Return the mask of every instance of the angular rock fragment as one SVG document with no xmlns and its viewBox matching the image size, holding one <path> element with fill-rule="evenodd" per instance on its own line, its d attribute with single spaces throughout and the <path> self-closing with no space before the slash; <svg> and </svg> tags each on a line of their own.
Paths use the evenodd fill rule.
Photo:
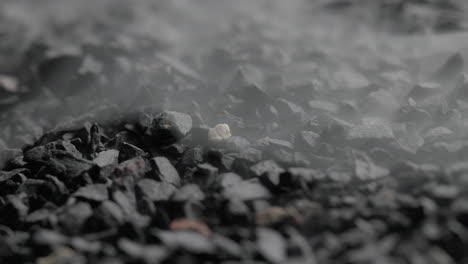
<svg viewBox="0 0 468 264">
<path fill-rule="evenodd" d="M 21 150 L 17 149 L 12 149 L 0 147 L 0 168 L 4 168 L 7 164 L 9 162 L 15 159 L 19 159 L 20 160 L 22 159 L 21 154 Z"/>
<path fill-rule="evenodd" d="M 67 206 L 57 217 L 60 225 L 64 228 L 64 232 L 72 234 L 79 234 L 88 218 L 92 216 L 92 207 L 87 203 L 81 202 L 73 205 Z"/>
<path fill-rule="evenodd" d="M 309 109 L 310 108 L 313 112 L 314 114 L 323 113 L 327 113 L 336 114 L 338 111 L 338 107 L 333 103 L 325 101 L 313 100 L 312 100 L 308 102 Z"/>
<path fill-rule="evenodd" d="M 178 159 L 179 158 L 183 155 L 187 148 L 187 146 L 182 144 L 178 144 L 176 143 L 160 149 L 161 153 L 168 156 L 168 158 Z"/>
<path fill-rule="evenodd" d="M 119 155 L 119 151 L 117 150 L 111 149 L 109 150 L 103 151 L 99 153 L 98 154 L 96 158 L 92 161 L 100 167 L 106 167 L 104 166 L 114 165 L 118 163 Z"/>
<path fill-rule="evenodd" d="M 340 118 L 353 122 L 354 122 L 360 119 L 360 116 L 362 116 L 362 114 L 358 105 L 354 100 L 342 100 L 338 105 L 338 113 Z"/>
<path fill-rule="evenodd" d="M 123 213 L 126 221 L 131 223 L 135 226 L 139 227 L 143 227 L 148 225 L 150 219 L 146 217 L 139 214 L 136 209 L 136 206 L 128 196 L 122 192 L 118 191 L 112 194 L 112 198 L 118 206 L 119 206 Z"/>
<path fill-rule="evenodd" d="M 11 178 L 20 173 L 26 173 L 29 171 L 26 169 L 14 169 L 16 170 L 8 171 L 0 171 L 0 183 L 11 179 Z"/>
<path fill-rule="evenodd" d="M 185 166 L 189 166 L 187 167 L 193 166 L 199 163 L 203 162 L 203 149 L 200 147 L 195 147 L 186 151 L 182 157 L 180 163 L 180 165 Z"/>
<path fill-rule="evenodd" d="M 3 92 L 13 93 L 17 93 L 18 92 L 19 84 L 17 79 L 11 76 L 4 75 L 0 75 L 0 90 Z"/>
<path fill-rule="evenodd" d="M 368 86 L 369 86 L 370 82 L 369 81 L 365 76 L 358 72 L 348 67 L 344 67 L 339 71 L 336 72 L 333 77 L 334 77 L 334 81 L 336 82 L 336 86 L 338 89 L 342 89 L 347 90 L 345 89 L 355 90 L 364 88 Z"/>
<path fill-rule="evenodd" d="M 167 247 L 174 249 L 182 249 L 192 253 L 199 254 L 209 254 L 214 252 L 215 248 L 213 242 L 204 235 L 197 232 L 191 231 L 184 231 L 172 232 L 160 231 L 155 233 L 155 236 L 159 238 Z"/>
<path fill-rule="evenodd" d="M 386 117 L 391 117 L 400 107 L 400 103 L 393 94 L 386 90 L 381 89 L 381 90 L 371 92 L 366 97 L 363 102 L 363 107 L 361 107 L 363 113 L 371 113 L 374 115 Z"/>
<path fill-rule="evenodd" d="M 457 77 L 458 74 L 462 73 L 465 67 L 465 63 L 463 57 L 460 53 L 457 52 L 450 57 L 448 59 L 434 74 L 432 78 L 438 81 L 445 82 L 453 80 Z"/>
<path fill-rule="evenodd" d="M 227 140 L 231 137 L 230 129 L 228 125 L 226 124 L 218 124 L 213 128 L 208 131 L 208 140 L 215 143 L 220 142 Z"/>
<path fill-rule="evenodd" d="M 118 152 L 118 161 L 121 162 L 132 159 L 139 156 L 144 156 L 145 154 L 145 152 L 141 149 L 129 143 L 124 142 L 120 144 L 119 143 Z"/>
<path fill-rule="evenodd" d="M 51 170 L 53 172 L 57 173 L 57 175 L 66 175 L 71 178 L 81 176 L 83 173 L 89 171 L 96 166 L 90 161 L 80 158 L 78 158 L 72 154 L 68 152 L 56 150 L 51 151 L 52 158 L 47 161 L 47 165 Z"/>
<path fill-rule="evenodd" d="M 237 258 L 241 256 L 243 251 L 239 244 L 238 244 L 234 241 L 228 238 L 218 234 L 214 234 L 216 235 L 213 235 L 212 239 L 216 247 L 216 251 L 219 253 L 223 253 L 229 256 Z"/>
<path fill-rule="evenodd" d="M 361 153 L 356 153 L 356 158 L 354 162 L 355 174 L 356 177 L 360 180 L 371 180 L 378 179 L 382 177 L 387 176 L 389 172 L 388 170 L 377 165 L 366 155 Z"/>
<path fill-rule="evenodd" d="M 50 155 L 46 147 L 42 146 L 40 146 L 31 149 L 25 152 L 24 155 L 23 159 L 27 162 L 46 162 L 50 157 Z"/>
<path fill-rule="evenodd" d="M 260 87 L 261 83 L 261 78 L 260 73 L 255 71 L 255 68 L 251 67 L 250 68 L 244 67 L 242 68 L 238 68 L 233 75 L 231 80 L 227 88 L 230 93 L 235 96 L 245 101 L 249 106 L 253 106 L 257 102 L 264 103 L 269 101 L 270 99 L 269 95 Z"/>
<path fill-rule="evenodd" d="M 52 230 L 42 229 L 41 229 L 34 233 L 34 234 L 32 238 L 33 242 L 39 245 L 58 246 L 65 244 L 67 241 L 67 237 L 60 233 Z"/>
<path fill-rule="evenodd" d="M 235 174 L 237 173 L 233 173 L 229 172 L 231 173 L 224 173 L 219 175 L 218 180 L 220 187 L 225 188 L 229 187 L 238 183 L 243 180 L 242 179 L 239 175 Z"/>
<path fill-rule="evenodd" d="M 142 178 L 149 170 L 150 172 L 150 167 L 146 160 L 139 156 L 139 157 L 134 158 L 123 162 L 118 165 L 113 172 L 115 177 L 122 178 L 120 179 L 125 180 L 125 177 L 131 177 L 135 179 L 137 179 Z"/>
<path fill-rule="evenodd" d="M 331 142 L 335 144 L 341 144 L 346 138 L 346 136 L 354 126 L 354 125 L 350 123 L 340 119 L 335 118 L 329 115 L 320 115 L 315 117 L 311 120 L 309 130 L 316 133 L 320 133 L 320 141 Z"/>
<path fill-rule="evenodd" d="M 382 142 L 387 142 L 392 141 L 395 137 L 392 128 L 385 122 L 379 119 L 367 119 L 360 125 L 356 126 L 349 131 L 347 138 L 350 141 L 364 141 L 368 140 Z"/>
<path fill-rule="evenodd" d="M 27 215 L 24 220 L 25 220 L 26 223 L 43 223 L 47 222 L 52 215 L 53 213 L 51 209 L 39 209 Z"/>
<path fill-rule="evenodd" d="M 249 147 L 241 150 L 238 156 L 238 158 L 242 159 L 249 162 L 250 163 L 254 163 L 260 161 L 262 158 L 262 151 L 259 150 L 255 148 Z"/>
<path fill-rule="evenodd" d="M 200 82 L 203 81 L 199 74 L 194 70 L 187 65 L 180 61 L 176 58 L 163 54 L 158 54 L 158 58 L 162 60 L 162 61 L 167 64 L 171 66 L 170 67 L 174 69 L 180 74 L 183 76 Z"/>
<path fill-rule="evenodd" d="M 179 174 L 168 159 L 164 157 L 156 157 L 151 160 L 154 162 L 155 168 L 156 169 L 160 179 L 165 182 L 173 184 L 176 186 L 179 186 L 181 181 Z"/>
<path fill-rule="evenodd" d="M 261 162 L 254 165 L 254 166 L 250 167 L 250 169 L 256 177 L 260 177 L 265 175 L 274 185 L 278 185 L 279 183 L 279 174 L 281 174 L 285 170 L 282 168 L 272 160 L 267 160 L 262 162 Z"/>
<path fill-rule="evenodd" d="M 111 201 L 104 201 L 95 209 L 94 216 L 97 222 L 102 225 L 106 228 L 113 228 L 122 224 L 123 224 L 125 217 L 124 219 L 124 214 L 120 208 L 117 204 Z"/>
<path fill-rule="evenodd" d="M 168 145 L 173 143 L 179 140 L 187 134 L 192 128 L 192 119 L 189 115 L 177 112 L 171 111 L 167 111 L 157 115 L 152 118 L 151 122 L 146 129 L 146 134 L 151 137 L 154 141 L 163 145 Z"/>
<path fill-rule="evenodd" d="M 226 140 L 228 141 L 226 142 L 229 147 L 235 150 L 239 151 L 246 148 L 250 145 L 250 142 L 248 140 L 243 137 L 237 136 L 233 136 Z"/>
<path fill-rule="evenodd" d="M 125 238 L 120 238 L 117 244 L 120 250 L 124 252 L 128 256 L 136 260 L 141 261 L 144 263 L 157 263 L 162 261 L 167 258 L 169 254 L 168 250 L 158 245 L 143 245 Z"/>
<path fill-rule="evenodd" d="M 29 207 L 27 203 L 25 203 L 24 194 L 19 194 L 17 195 L 7 195 L 6 197 L 6 201 L 3 202 L 3 204 L 2 213 L 6 215 L 5 216 L 4 220 L 6 220 L 13 223 L 18 220 L 24 218 L 27 214 L 29 210 Z"/>
<path fill-rule="evenodd" d="M 420 102 L 430 97 L 438 94 L 442 91 L 442 87 L 440 84 L 432 82 L 427 82 L 425 83 L 421 83 L 415 86 L 408 95 L 408 97 L 413 99 L 417 101 L 415 102 Z"/>
<path fill-rule="evenodd" d="M 447 139 L 449 139 L 454 136 L 454 132 L 449 129 L 445 127 L 436 127 L 426 132 L 423 137 L 424 137 L 425 140 L 430 142 L 435 141 L 441 141 Z"/>
<path fill-rule="evenodd" d="M 294 121 L 299 120 L 303 119 L 302 118 L 305 114 L 304 110 L 298 105 L 294 103 L 283 98 L 279 98 L 281 99 L 278 99 L 275 105 L 279 112 L 280 116 L 286 119 L 294 118 Z"/>
<path fill-rule="evenodd" d="M 141 179 L 136 185 L 137 195 L 147 198 L 151 201 L 167 201 L 174 194 L 176 190 L 174 186 L 168 183 L 164 182 L 157 182 L 153 180 L 149 179 Z"/>
<path fill-rule="evenodd" d="M 286 260 L 287 256 L 286 251 L 286 243 L 281 235 L 275 231 L 270 229 L 264 228 L 259 228 L 256 233 L 257 235 L 257 244 L 260 254 L 268 261 L 272 263 L 282 263 Z"/>
<path fill-rule="evenodd" d="M 417 129 L 416 125 L 415 125 L 411 123 L 406 123 L 408 124 L 404 124 L 394 125 L 393 129 L 397 139 L 398 144 L 404 149 L 412 153 L 416 153 L 420 147 L 424 146 L 424 139 L 419 133 Z"/>
<path fill-rule="evenodd" d="M 398 122 L 410 122 L 417 125 L 419 127 L 424 127 L 431 123 L 432 121 L 432 116 L 426 111 L 422 109 L 418 108 L 414 106 L 405 106 L 400 109 L 397 113 L 396 118 Z"/>
<path fill-rule="evenodd" d="M 270 198 L 272 193 L 257 181 L 253 180 L 248 181 L 243 181 L 224 189 L 223 196 L 227 199 L 238 199 L 243 201 L 247 200 L 266 199 Z"/>
<path fill-rule="evenodd" d="M 297 149 L 301 151 L 308 152 L 314 149 L 319 141 L 320 135 L 314 132 L 310 131 L 300 131 L 296 136 L 294 141 L 294 145 Z"/>
<path fill-rule="evenodd" d="M 69 244 L 71 247 L 80 252 L 91 254 L 97 254 L 104 248 L 103 243 L 101 243 L 97 241 L 91 241 L 87 239 L 78 237 L 74 237 L 70 239 Z"/>
<path fill-rule="evenodd" d="M 108 199 L 108 191 L 106 185 L 102 184 L 93 184 L 82 187 L 76 191 L 73 195 L 76 197 L 81 198 L 92 201 L 101 202 L 99 201 L 104 201 Z"/>
<path fill-rule="evenodd" d="M 189 184 L 182 187 L 173 194 L 172 200 L 177 201 L 200 201 L 205 199 L 205 195 L 198 185 L 194 184 Z"/>
</svg>

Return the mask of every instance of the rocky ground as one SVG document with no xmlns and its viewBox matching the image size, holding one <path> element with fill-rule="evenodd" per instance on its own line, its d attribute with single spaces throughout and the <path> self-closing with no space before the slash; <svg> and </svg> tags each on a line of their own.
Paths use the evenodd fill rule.
<svg viewBox="0 0 468 264">
<path fill-rule="evenodd" d="M 148 1 L 12 1 L 0 2 L 0 139 L 0 163 L 0 263 L 416 263 L 466 263 L 468 242 L 468 84 L 464 2 L 460 1 L 243 1 L 200 0 Z"/>
</svg>

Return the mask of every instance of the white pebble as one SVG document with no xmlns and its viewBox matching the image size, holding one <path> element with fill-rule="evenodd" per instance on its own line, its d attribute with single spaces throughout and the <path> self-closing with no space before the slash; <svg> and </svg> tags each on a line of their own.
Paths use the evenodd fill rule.
<svg viewBox="0 0 468 264">
<path fill-rule="evenodd" d="M 226 140 L 230 138 L 231 136 L 230 129 L 228 125 L 226 124 L 218 124 L 213 128 L 209 130 L 208 135 L 209 140 L 213 142 L 218 142 Z"/>
</svg>

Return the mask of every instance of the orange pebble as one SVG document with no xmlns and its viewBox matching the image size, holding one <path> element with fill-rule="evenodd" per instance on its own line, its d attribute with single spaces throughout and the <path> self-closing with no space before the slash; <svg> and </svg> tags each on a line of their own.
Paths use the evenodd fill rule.
<svg viewBox="0 0 468 264">
<path fill-rule="evenodd" d="M 195 220 L 189 219 L 174 219 L 176 220 L 172 221 L 169 228 L 174 231 L 181 230 L 193 230 L 201 233 L 207 236 L 211 236 L 211 231 L 207 225 L 201 222 Z"/>
</svg>

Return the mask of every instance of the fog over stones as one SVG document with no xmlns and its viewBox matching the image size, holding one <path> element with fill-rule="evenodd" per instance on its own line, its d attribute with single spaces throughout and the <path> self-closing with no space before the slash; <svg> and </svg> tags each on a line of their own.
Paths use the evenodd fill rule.
<svg viewBox="0 0 468 264">
<path fill-rule="evenodd" d="M 0 2 L 0 246 L 0 263 L 101 263 L 363 263 L 468 263 L 468 121 L 466 5 L 463 1 L 367 1 L 251 0 L 97 1 L 47 0 L 43 1 L 7 0 Z"/>
</svg>

